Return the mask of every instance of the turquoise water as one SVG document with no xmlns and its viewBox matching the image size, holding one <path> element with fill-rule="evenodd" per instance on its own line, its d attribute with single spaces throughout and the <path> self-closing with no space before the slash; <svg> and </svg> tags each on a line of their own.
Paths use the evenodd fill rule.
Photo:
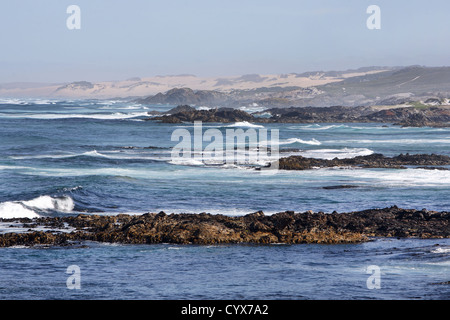
<svg viewBox="0 0 450 320">
<path fill-rule="evenodd" d="M 322 169 L 265 175 L 244 165 L 210 165 L 187 161 L 185 165 L 173 164 L 170 151 L 177 143 L 170 139 L 175 129 L 195 130 L 192 124 L 172 125 L 143 120 L 149 110 L 167 111 L 173 106 L 160 105 L 147 106 L 121 101 L 2 100 L 0 106 L 0 217 L 75 215 L 82 212 L 104 214 L 159 212 L 204 212 L 239 215 L 261 210 L 268 214 L 287 210 L 304 211 L 347 212 L 395 205 L 406 208 L 437 210 L 449 210 L 450 186 L 450 171 L 414 169 L 401 170 L 383 169 Z M 285 299 L 308 298 L 437 298 L 448 297 L 448 287 L 438 286 L 429 283 L 448 281 L 449 265 L 448 241 L 396 240 L 380 240 L 370 244 L 346 246 L 275 246 L 263 247 L 241 246 L 210 247 L 182 246 L 110 246 L 90 244 L 85 248 L 24 249 L 20 248 L 1 249 L 0 284 L 0 298 L 125 298 L 272 298 Z M 378 124 L 264 124 L 264 129 L 279 129 L 281 156 L 294 154 L 321 158 L 350 157 L 375 153 L 394 155 L 401 153 L 432 153 L 450 155 L 450 128 L 403 128 Z M 385 286 L 375 291 L 367 289 L 365 268 L 371 264 L 385 266 Z M 64 268 L 72 264 L 80 265 L 83 276 L 83 290 L 75 292 L 66 289 Z M 204 130 L 217 129 L 222 132 L 235 126 L 209 123 L 202 126 Z M 351 185 L 351 189 L 327 189 L 323 187 Z M 243 129 L 260 127 L 247 124 L 237 124 Z M 434 244 L 441 244 L 442 252 L 435 250 Z"/>
</svg>

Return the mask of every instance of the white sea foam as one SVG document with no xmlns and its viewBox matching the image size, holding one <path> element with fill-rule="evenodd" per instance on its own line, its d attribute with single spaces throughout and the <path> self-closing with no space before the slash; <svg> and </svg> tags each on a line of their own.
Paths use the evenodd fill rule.
<svg viewBox="0 0 450 320">
<path fill-rule="evenodd" d="M 243 170 L 247 170 L 251 169 L 251 168 L 243 166 L 241 166 L 234 164 L 228 164 L 224 163 L 226 164 L 221 165 L 221 168 L 228 169 L 234 169 Z"/>
<path fill-rule="evenodd" d="M 0 165 L 0 170 L 20 170 L 27 169 L 30 167 L 20 166 L 14 166 L 4 165 Z"/>
<path fill-rule="evenodd" d="M 53 154 L 43 155 L 23 156 L 14 156 L 8 157 L 11 159 L 18 160 L 39 159 L 60 159 L 77 157 L 82 156 L 98 157 L 111 158 L 108 156 L 100 153 L 95 150 L 87 152 L 78 154 Z"/>
<path fill-rule="evenodd" d="M 438 247 L 440 248 L 437 248 L 431 251 L 433 253 L 450 253 L 450 248 L 444 248 Z"/>
<path fill-rule="evenodd" d="M 367 127 L 358 126 L 343 124 L 311 124 L 307 125 L 297 125 L 289 126 L 288 129 L 293 130 L 315 131 L 322 131 L 340 129 L 344 129 L 355 130 L 353 129 L 362 130 L 382 129 L 386 129 L 386 127 L 378 126 L 365 126 Z"/>
<path fill-rule="evenodd" d="M 137 105 L 119 106 L 114 106 L 109 105 L 101 107 L 100 107 L 97 109 L 106 110 L 147 110 L 150 108 L 141 105 Z"/>
<path fill-rule="evenodd" d="M 64 119 L 79 118 L 86 119 L 109 120 L 113 120 L 130 119 L 144 116 L 148 116 L 148 112 L 141 112 L 125 113 L 117 112 L 115 113 L 110 113 L 98 114 L 100 113 L 92 114 L 72 114 L 58 113 L 28 114 L 24 114 L 18 113 L 14 114 L 0 113 L 0 117 L 5 118 L 19 118 L 47 120 Z"/>
<path fill-rule="evenodd" d="M 126 155 L 118 155 L 117 152 L 112 151 L 108 151 L 108 153 L 113 153 L 114 155 L 105 154 L 101 153 L 96 150 L 85 152 L 84 153 L 62 154 L 48 154 L 40 155 L 18 156 L 10 156 L 9 159 L 19 160 L 42 159 L 63 159 L 79 157 L 94 157 L 111 159 L 122 160 L 164 160 L 157 157 L 153 157 L 141 156 L 139 154 L 130 156 Z"/>
<path fill-rule="evenodd" d="M 0 218 L 8 219 L 15 218 L 35 218 L 40 216 L 39 212 L 45 211 L 49 211 L 70 212 L 74 209 L 74 203 L 71 197 L 63 197 L 53 198 L 49 196 L 41 196 L 34 199 L 26 201 L 12 201 L 0 203 Z"/>
<path fill-rule="evenodd" d="M 234 124 L 232 124 L 225 127 L 241 127 L 258 128 L 264 128 L 264 126 L 260 125 L 253 124 L 249 122 L 245 121 L 241 122 L 237 122 Z"/>
<path fill-rule="evenodd" d="M 175 158 L 168 162 L 171 164 L 179 165 L 192 166 L 203 166 L 205 163 L 203 161 L 191 158 Z"/>
<path fill-rule="evenodd" d="M 34 104 L 38 105 L 55 104 L 59 101 L 55 100 L 43 99 L 27 99 L 9 98 L 1 98 L 0 100 L 0 104 L 19 105 L 27 105 Z"/>
<path fill-rule="evenodd" d="M 343 176 L 353 176 L 356 180 L 368 182 L 373 185 L 380 185 L 392 187 L 402 187 L 406 186 L 410 187 L 445 186 L 450 186 L 450 171 L 419 169 L 405 169 L 401 170 L 395 169 L 365 169 L 343 170 L 322 169 L 319 174 L 317 170 L 315 174 L 330 175 L 336 177 Z"/>
<path fill-rule="evenodd" d="M 276 185 L 281 183 L 298 184 L 303 184 L 325 179 L 330 179 L 334 181 L 341 180 L 350 181 L 347 183 L 356 183 L 367 184 L 371 186 L 390 187 L 431 187 L 446 188 L 450 187 L 450 171 L 419 169 L 375 169 L 353 168 L 324 168 L 324 169 L 297 171 L 287 171 L 279 170 L 272 181 Z M 189 166 L 178 169 L 174 168 L 176 172 L 172 175 L 168 175 L 166 170 L 153 170 L 146 168 L 121 168 L 115 167 L 93 168 L 49 168 L 40 166 L 34 167 L 0 166 L 0 170 L 19 170 L 22 175 L 61 177 L 99 176 L 128 177 L 135 179 L 180 179 L 196 177 L 203 173 L 198 171 L 206 164 L 198 160 L 194 161 L 187 158 L 185 164 Z M 216 168 L 210 168 L 208 174 L 226 179 L 241 177 L 243 173 L 248 174 L 246 178 L 251 179 L 255 172 L 259 177 L 260 173 L 253 170 L 227 170 L 219 166 L 223 166 L 223 162 Z"/>
<path fill-rule="evenodd" d="M 33 102 L 29 102 L 31 103 L 39 105 L 56 104 L 56 101 L 54 101 L 46 99 L 41 99 L 43 100 L 34 100 Z"/>
<path fill-rule="evenodd" d="M 351 124 L 324 124 L 292 125 L 286 128 L 292 130 L 314 131 L 341 130 L 341 129 L 348 130 L 368 130 L 391 131 L 411 131 L 415 132 L 422 131 L 432 132 L 439 131 L 449 131 L 449 128 L 420 127 L 412 127 L 388 126 L 380 124 L 369 123 L 363 126 Z"/>
<path fill-rule="evenodd" d="M 109 156 L 105 155 L 100 153 L 95 150 L 87 152 L 86 152 L 81 155 L 83 156 L 100 157 L 109 158 Z"/>
<path fill-rule="evenodd" d="M 362 144 L 360 143 L 369 144 L 432 144 L 450 144 L 450 138 L 444 138 L 442 139 L 402 139 L 380 140 L 370 140 L 366 139 L 356 140 L 331 140 L 325 142 L 327 143 L 334 143 L 357 144 Z"/>
<path fill-rule="evenodd" d="M 313 125 L 309 126 L 302 127 L 303 129 L 314 130 L 319 130 L 317 131 L 325 130 L 341 128 L 349 128 L 349 126 L 345 125 Z"/>
<path fill-rule="evenodd" d="M 323 144 L 322 143 L 314 138 L 310 140 L 305 140 L 298 138 L 288 138 L 290 139 L 275 141 L 261 141 L 260 144 L 262 146 L 285 145 L 296 144 L 317 145 L 315 146 Z"/>
<path fill-rule="evenodd" d="M 3 202 L 5 203 L 0 203 L 0 218 L 6 219 L 19 218 L 36 218 L 40 216 L 37 213 L 32 210 L 28 209 L 21 204 L 22 203 L 10 202 Z"/>
<path fill-rule="evenodd" d="M 30 208 L 34 208 L 40 210 L 52 210 L 64 212 L 71 212 L 74 208 L 74 203 L 71 197 L 63 197 L 53 198 L 49 196 L 40 196 L 40 197 L 27 201 L 20 202 L 25 206 Z"/>
<path fill-rule="evenodd" d="M 263 152 L 258 148 L 243 149 L 238 148 L 233 150 L 225 149 L 215 154 L 206 153 L 200 152 L 192 152 L 192 158 L 169 159 L 169 163 L 183 165 L 198 165 L 203 164 L 207 166 L 219 166 L 222 168 L 228 168 L 247 169 L 249 165 L 252 166 L 265 166 L 274 161 L 279 160 L 279 154 L 268 154 L 267 152 Z"/>
<path fill-rule="evenodd" d="M 280 141 L 280 145 L 287 145 L 297 143 L 301 144 L 314 145 L 319 145 L 323 144 L 319 141 L 313 138 L 312 140 L 305 140 L 297 138 L 291 138 L 284 141 Z"/>
<path fill-rule="evenodd" d="M 342 149 L 326 149 L 308 150 L 299 152 L 300 155 L 304 157 L 311 158 L 325 159 L 330 160 L 336 158 L 340 159 L 344 159 L 353 158 L 359 156 L 365 156 L 370 155 L 375 152 L 371 150 L 366 148 L 344 148 Z"/>
<path fill-rule="evenodd" d="M 0 100 L 0 104 L 20 105 L 27 104 L 27 102 L 23 100 L 14 98 L 3 98 L 1 99 Z"/>
</svg>

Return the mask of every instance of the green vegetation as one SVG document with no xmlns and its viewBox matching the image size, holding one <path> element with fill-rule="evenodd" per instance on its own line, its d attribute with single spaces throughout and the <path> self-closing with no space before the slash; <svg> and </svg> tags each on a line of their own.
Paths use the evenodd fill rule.
<svg viewBox="0 0 450 320">
<path fill-rule="evenodd" d="M 419 101 L 415 101 L 410 103 L 414 108 L 419 109 L 427 109 L 431 106 L 426 105 Z"/>
</svg>

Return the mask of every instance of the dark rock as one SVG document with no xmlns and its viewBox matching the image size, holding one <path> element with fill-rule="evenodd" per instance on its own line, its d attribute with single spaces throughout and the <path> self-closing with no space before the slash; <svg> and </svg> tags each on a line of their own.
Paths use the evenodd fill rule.
<svg viewBox="0 0 450 320">
<path fill-rule="evenodd" d="M 358 186 L 348 185 L 340 185 L 336 186 L 329 186 L 323 187 L 323 189 L 328 190 L 345 189 L 349 189 L 358 188 Z"/>
<path fill-rule="evenodd" d="M 450 281 L 445 281 L 447 282 L 433 283 L 431 284 L 433 285 L 450 285 Z"/>
<path fill-rule="evenodd" d="M 286 158 L 281 158 L 279 161 L 279 169 L 284 170 L 307 170 L 315 168 L 344 167 L 382 168 L 386 168 L 405 169 L 409 166 L 421 168 L 431 166 L 435 169 L 439 166 L 446 166 L 450 165 L 450 157 L 445 155 L 425 154 L 419 154 L 413 155 L 407 154 L 403 154 L 393 157 L 387 157 L 381 154 L 373 154 L 366 156 L 359 156 L 354 158 L 344 159 L 340 159 L 336 158 L 331 160 L 323 159 L 307 158 L 300 156 L 293 156 Z"/>
<path fill-rule="evenodd" d="M 51 245 L 64 246 L 86 241 L 110 242 L 136 244 L 171 243 L 185 244 L 252 243 L 266 244 L 271 243 L 322 243 L 326 244 L 349 243 L 357 243 L 367 241 L 372 237 L 391 237 L 450 238 L 450 213 L 421 210 L 406 210 L 394 206 L 386 209 L 374 209 L 349 213 L 296 213 L 289 211 L 267 216 L 260 212 L 240 217 L 230 217 L 221 215 L 201 214 L 182 214 L 148 213 L 141 216 L 131 216 L 123 214 L 115 216 L 81 215 L 75 217 L 45 218 L 32 219 L 33 224 L 41 226 L 66 224 L 77 231 L 68 233 L 54 231 L 50 232 L 42 232 L 8 233 L 0 235 L 0 247 L 19 245 L 31 246 L 36 245 Z M 21 219 L 9 219 L 10 222 L 17 222 Z"/>
<path fill-rule="evenodd" d="M 171 115 L 174 114 L 176 114 L 182 112 L 193 112 L 197 110 L 195 108 L 188 105 L 180 105 L 174 108 L 173 108 L 166 113 Z"/>
<path fill-rule="evenodd" d="M 153 96 L 148 97 L 143 99 L 135 100 L 139 103 L 146 104 L 153 104 L 157 103 L 166 104 L 192 104 L 196 105 L 201 104 L 216 104 L 227 100 L 227 96 L 221 92 L 215 91 L 201 90 L 195 91 L 191 89 L 187 88 L 175 88 L 170 90 L 165 93 L 159 93 Z"/>
<path fill-rule="evenodd" d="M 303 107 L 273 108 L 252 114 L 237 109 L 229 108 L 224 108 L 209 110 L 198 110 L 187 105 L 183 105 L 170 110 L 167 115 L 153 117 L 147 120 L 158 120 L 167 123 L 175 123 L 199 121 L 208 122 L 221 122 L 226 123 L 233 122 L 246 121 L 258 123 L 352 123 L 356 122 L 367 123 L 394 123 L 394 125 L 419 127 L 424 126 L 443 127 L 450 126 L 450 108 L 431 107 L 422 109 L 411 107 L 397 108 L 382 110 L 364 106 L 358 107 L 333 106 L 329 107 Z M 258 117 L 263 114 L 269 114 L 271 117 Z"/>
<path fill-rule="evenodd" d="M 185 109 L 179 112 L 169 115 L 158 117 L 151 118 L 147 120 L 159 120 L 165 123 L 173 123 L 192 122 L 197 121 L 208 122 L 231 123 L 236 122 L 251 121 L 255 120 L 253 116 L 243 111 L 235 109 L 229 108 L 223 108 L 207 110 L 197 110 L 193 108 L 189 109 Z"/>
<path fill-rule="evenodd" d="M 265 215 L 263 211 L 257 211 L 259 212 L 252 213 L 245 216 L 247 218 L 258 218 L 265 217 Z"/>
</svg>

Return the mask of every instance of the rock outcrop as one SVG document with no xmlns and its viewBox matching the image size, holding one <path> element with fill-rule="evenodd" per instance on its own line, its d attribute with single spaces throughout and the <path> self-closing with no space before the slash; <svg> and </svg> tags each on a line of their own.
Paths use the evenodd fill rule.
<svg viewBox="0 0 450 320">
<path fill-rule="evenodd" d="M 338 106 L 318 108 L 319 107 L 305 107 L 273 108 L 252 114 L 237 109 L 229 108 L 219 108 L 207 110 L 200 110 L 184 105 L 168 111 L 166 115 L 160 115 L 147 120 L 157 120 L 167 123 L 177 123 L 198 121 L 209 122 L 222 122 L 227 123 L 235 121 L 246 121 L 258 123 L 391 123 L 402 126 L 423 126 L 444 127 L 450 125 L 450 108 L 443 108 L 433 107 L 421 109 L 412 107 L 398 108 L 379 110 L 372 107 L 348 107 Z M 156 112 L 151 115 L 158 115 Z"/>
<path fill-rule="evenodd" d="M 261 120 L 265 122 L 286 123 L 329 123 L 336 122 L 340 123 L 345 122 L 358 122 L 366 116 L 374 112 L 374 110 L 370 107 L 355 107 L 334 106 L 330 107 L 301 107 L 279 108 L 273 108 L 265 110 L 261 113 L 271 114 L 271 118 Z"/>
<path fill-rule="evenodd" d="M 371 154 L 373 155 L 362 156 L 346 159 L 340 159 L 336 158 L 331 160 L 324 159 L 308 158 L 300 156 L 293 156 L 285 158 L 281 158 L 279 161 L 279 169 L 284 170 L 309 170 L 315 168 L 346 167 L 379 168 L 384 168 L 405 169 L 409 167 L 422 168 L 437 169 L 437 168 L 445 170 L 446 168 L 441 166 L 450 166 L 450 157 L 445 155 L 425 154 L 417 154 L 413 155 L 409 154 L 403 154 L 393 157 L 387 157 L 381 154 Z"/>
<path fill-rule="evenodd" d="M 364 122 L 370 121 L 375 122 L 390 122 L 405 127 L 441 126 L 447 126 L 450 122 L 450 109 L 434 107 L 420 109 L 416 108 L 407 107 L 403 108 L 397 108 L 379 111 L 366 116 Z"/>
<path fill-rule="evenodd" d="M 72 217 L 61 217 L 29 219 L 11 219 L 2 221 L 21 225 L 31 229 L 24 233 L 4 233 L 0 235 L 0 247 L 7 247 L 17 245 L 29 246 L 38 245 L 54 245 L 63 246 L 85 241 L 132 244 L 158 244 L 162 243 L 185 244 L 233 244 L 244 243 L 267 244 L 275 243 L 296 244 L 305 243 L 328 244 L 355 243 L 369 241 L 371 237 L 397 237 L 446 238 L 450 237 L 450 213 L 421 210 L 407 210 L 395 207 L 348 213 L 315 213 L 311 211 L 300 213 L 289 211 L 267 216 L 262 211 L 244 216 L 234 217 L 206 214 L 181 214 L 149 213 L 139 216 L 121 214 L 116 216 L 80 215 Z M 37 227 L 48 228 L 47 232 L 32 230 Z M 74 231 L 66 232 L 56 230 L 73 227 Z"/>
<path fill-rule="evenodd" d="M 142 99 L 136 100 L 136 102 L 146 104 L 155 104 L 159 103 L 164 104 L 185 104 L 204 105 L 217 104 L 225 101 L 228 99 L 227 95 L 217 91 L 207 90 L 199 90 L 195 91 L 189 88 L 174 88 L 165 93 L 159 93 L 154 96 L 152 96 Z"/>
<path fill-rule="evenodd" d="M 229 108 L 222 108 L 207 110 L 196 110 L 188 109 L 188 106 L 179 106 L 178 112 L 174 111 L 170 111 L 171 114 L 152 118 L 147 120 L 159 120 L 164 123 L 174 123 L 191 122 L 198 121 L 207 122 L 230 123 L 248 121 L 253 121 L 254 117 L 250 114 L 246 112 L 237 109 Z"/>
</svg>

